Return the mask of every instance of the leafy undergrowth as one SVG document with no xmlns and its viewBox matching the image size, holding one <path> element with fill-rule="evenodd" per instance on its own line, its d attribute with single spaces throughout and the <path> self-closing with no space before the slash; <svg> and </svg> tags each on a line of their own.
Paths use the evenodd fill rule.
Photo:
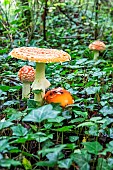
<svg viewBox="0 0 113 170">
<path fill-rule="evenodd" d="M 60 104 L 51 104 L 43 103 L 44 106 L 36 107 L 36 102 L 34 101 L 32 91 L 30 99 L 26 101 L 21 99 L 21 90 L 22 84 L 18 81 L 17 72 L 21 67 L 28 63 L 18 60 L 10 58 L 12 57 L 1 56 L 0 61 L 2 63 L 0 67 L 1 74 L 0 75 L 1 80 L 0 93 L 0 103 L 1 101 L 0 110 L 1 108 L 0 118 L 0 170 L 8 170 L 6 169 L 15 170 L 39 170 L 37 169 L 46 170 L 59 170 L 63 169 L 78 170 L 113 170 L 113 91 L 113 69 L 111 61 L 99 59 L 96 63 L 91 59 L 85 58 L 77 59 L 73 59 L 69 62 L 58 64 L 48 64 L 46 70 L 46 76 L 51 83 L 50 88 L 63 87 L 69 91 L 73 96 L 74 100 L 74 104 L 61 109 Z M 34 66 L 33 62 L 28 64 Z"/>
</svg>

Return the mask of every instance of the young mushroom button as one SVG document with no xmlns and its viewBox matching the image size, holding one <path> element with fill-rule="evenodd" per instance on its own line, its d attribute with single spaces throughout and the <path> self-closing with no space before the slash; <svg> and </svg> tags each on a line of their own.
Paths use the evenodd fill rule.
<svg viewBox="0 0 113 170">
<path fill-rule="evenodd" d="M 33 47 L 19 47 L 21 48 L 16 48 L 11 51 L 10 54 L 11 56 L 19 59 L 32 61 L 36 62 L 36 68 L 35 79 L 32 85 L 32 89 L 35 90 L 42 90 L 42 93 L 40 94 L 34 94 L 34 100 L 39 102 L 41 103 L 45 94 L 45 89 L 49 87 L 50 86 L 50 82 L 46 79 L 45 74 L 45 63 L 60 62 L 60 63 L 62 62 L 69 61 L 71 58 L 69 54 L 61 50 L 53 49 L 49 49 Z"/>
<path fill-rule="evenodd" d="M 97 61 L 99 55 L 99 51 L 104 51 L 106 49 L 106 45 L 101 41 L 97 40 L 95 41 L 89 45 L 89 49 L 93 51 L 94 51 L 94 61 Z"/>
<path fill-rule="evenodd" d="M 21 68 L 20 69 L 18 72 L 18 76 L 20 81 L 23 83 L 22 90 L 22 99 L 27 98 L 31 97 L 30 96 L 30 83 L 34 81 L 35 77 L 35 71 L 33 67 L 25 65 L 26 66 L 24 66 Z"/>
<path fill-rule="evenodd" d="M 63 88 L 59 87 L 60 88 L 57 88 L 50 90 L 45 94 L 44 98 L 47 103 L 58 103 L 63 107 L 65 107 L 66 106 L 74 103 L 74 101 L 70 93 L 71 92 L 69 92 Z"/>
</svg>

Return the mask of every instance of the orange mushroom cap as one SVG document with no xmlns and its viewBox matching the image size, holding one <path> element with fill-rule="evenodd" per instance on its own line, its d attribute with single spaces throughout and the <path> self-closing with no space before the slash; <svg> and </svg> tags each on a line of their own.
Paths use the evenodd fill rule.
<svg viewBox="0 0 113 170">
<path fill-rule="evenodd" d="M 91 50 L 102 51 L 106 49 L 106 45 L 102 42 L 98 40 L 95 41 L 89 45 L 89 49 Z"/>
<path fill-rule="evenodd" d="M 26 66 L 24 66 L 19 70 L 18 75 L 19 78 L 21 82 L 33 82 L 35 78 L 35 69 L 33 67 L 25 65 Z"/>
<path fill-rule="evenodd" d="M 66 106 L 74 103 L 74 101 L 70 93 L 71 92 L 69 92 L 63 88 L 59 87 L 60 88 L 57 88 L 50 90 L 45 94 L 44 98 L 47 103 L 60 103 L 61 106 L 64 107 Z"/>
</svg>

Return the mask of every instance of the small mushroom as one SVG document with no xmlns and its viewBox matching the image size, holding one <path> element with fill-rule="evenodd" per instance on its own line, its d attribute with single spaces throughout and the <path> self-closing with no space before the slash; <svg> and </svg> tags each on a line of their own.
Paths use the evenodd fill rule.
<svg viewBox="0 0 113 170">
<path fill-rule="evenodd" d="M 26 66 L 24 66 L 21 68 L 20 69 L 18 72 L 18 76 L 20 81 L 23 83 L 22 90 L 22 99 L 27 98 L 31 97 L 30 96 L 30 83 L 34 81 L 35 77 L 35 71 L 33 67 L 25 65 Z"/>
<path fill-rule="evenodd" d="M 44 97 L 45 101 L 48 103 L 61 103 L 59 104 L 63 107 L 67 107 L 66 106 L 74 103 L 74 101 L 70 93 L 71 92 L 69 92 L 63 88 L 59 87 L 60 88 L 56 88 L 48 91 L 47 92 Z"/>
<path fill-rule="evenodd" d="M 41 94 L 38 93 L 37 95 L 35 92 L 34 96 L 34 100 L 39 102 L 42 103 L 44 95 L 45 95 L 45 89 L 49 87 L 50 86 L 50 82 L 46 79 L 45 74 L 45 63 L 60 62 L 60 63 L 65 61 L 69 61 L 71 58 L 69 54 L 61 50 L 53 49 L 49 49 L 33 47 L 19 47 L 21 48 L 16 48 L 11 51 L 10 54 L 11 56 L 19 59 L 32 61 L 36 62 L 36 68 L 35 79 L 32 85 L 32 90 L 42 90 Z"/>
<path fill-rule="evenodd" d="M 98 60 L 99 52 L 100 51 L 104 51 L 106 49 L 106 45 L 102 42 L 98 40 L 95 41 L 89 45 L 89 49 L 94 51 L 94 61 L 97 61 Z"/>
</svg>

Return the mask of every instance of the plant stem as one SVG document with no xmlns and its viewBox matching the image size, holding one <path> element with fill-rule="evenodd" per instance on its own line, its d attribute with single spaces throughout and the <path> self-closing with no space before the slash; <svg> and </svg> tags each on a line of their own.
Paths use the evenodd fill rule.
<svg viewBox="0 0 113 170">
<path fill-rule="evenodd" d="M 31 97 L 30 96 L 30 83 L 28 82 L 23 82 L 22 91 L 22 99 L 27 98 Z"/>
<path fill-rule="evenodd" d="M 36 68 L 35 79 L 32 85 L 32 89 L 35 90 L 42 90 L 42 92 L 37 94 L 34 94 L 34 100 L 39 102 L 42 103 L 44 95 L 45 95 L 45 89 L 49 87 L 50 86 L 50 82 L 45 78 L 45 63 L 36 63 Z"/>
</svg>

